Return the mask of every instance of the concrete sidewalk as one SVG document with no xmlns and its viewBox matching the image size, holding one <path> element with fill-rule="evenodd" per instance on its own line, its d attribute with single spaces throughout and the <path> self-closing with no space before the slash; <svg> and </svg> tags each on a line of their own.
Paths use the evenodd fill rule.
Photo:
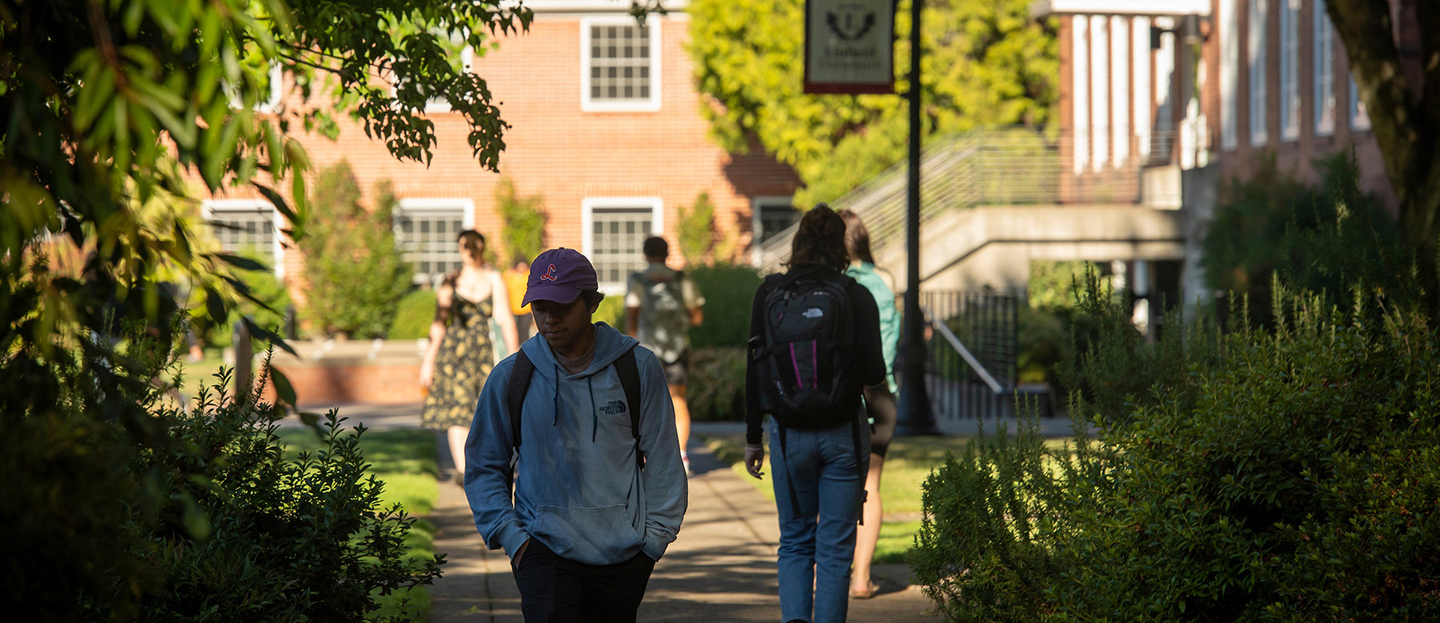
<svg viewBox="0 0 1440 623">
<path fill-rule="evenodd" d="M 775 563 L 779 537 L 775 505 L 701 446 L 692 443 L 689 451 L 695 476 L 690 481 L 690 504 L 679 537 L 656 567 L 638 616 L 641 621 L 706 623 L 780 620 Z M 461 488 L 451 482 L 443 482 L 438 506 L 429 519 L 437 526 L 436 550 L 447 554 L 444 576 L 433 587 L 434 606 L 431 620 L 437 623 L 521 621 L 518 596 L 505 554 L 486 549 L 477 533 Z M 916 587 L 909 586 L 909 570 L 903 565 L 884 565 L 873 572 L 883 591 L 871 600 L 851 600 L 849 621 L 903 623 L 936 620 L 931 603 Z"/>
</svg>

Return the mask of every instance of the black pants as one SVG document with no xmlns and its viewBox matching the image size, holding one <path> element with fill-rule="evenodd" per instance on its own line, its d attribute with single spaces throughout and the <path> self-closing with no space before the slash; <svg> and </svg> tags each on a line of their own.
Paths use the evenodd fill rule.
<svg viewBox="0 0 1440 623">
<path fill-rule="evenodd" d="M 655 563 L 641 551 L 628 561 L 611 565 L 589 565 L 561 558 L 537 540 L 531 539 L 514 574 L 521 597 L 523 613 L 526 623 L 615 622 L 634 622 Z"/>
</svg>

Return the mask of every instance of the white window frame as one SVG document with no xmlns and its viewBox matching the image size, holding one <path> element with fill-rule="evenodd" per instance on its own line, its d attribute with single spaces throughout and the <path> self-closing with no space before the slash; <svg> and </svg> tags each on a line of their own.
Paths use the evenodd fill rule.
<svg viewBox="0 0 1440 623">
<path fill-rule="evenodd" d="M 208 224 L 212 221 L 221 220 L 217 215 L 227 212 L 262 212 L 269 209 L 274 225 L 274 240 L 271 244 L 273 257 L 272 273 L 282 280 L 285 276 L 285 249 L 281 240 L 285 223 L 283 215 L 270 202 L 258 199 L 208 199 L 201 202 L 202 219 Z"/>
<path fill-rule="evenodd" d="M 283 85 L 284 72 L 282 66 L 277 63 L 272 63 L 268 71 L 269 87 L 269 95 L 267 99 L 256 103 L 252 110 L 262 113 L 272 113 L 278 109 L 284 94 Z M 231 109 L 239 109 L 243 103 L 233 92 L 227 94 Z"/>
<path fill-rule="evenodd" d="M 1352 75 L 1349 79 L 1350 121 L 1350 126 L 1353 131 L 1366 131 L 1370 130 L 1371 126 L 1370 120 L 1364 103 L 1360 100 L 1360 96 L 1357 85 Z"/>
<path fill-rule="evenodd" d="M 1335 79 L 1333 33 L 1333 26 L 1328 17 L 1325 6 L 1325 0 L 1315 0 L 1312 8 L 1313 14 L 1312 37 L 1313 45 L 1314 125 L 1314 131 L 1317 136 L 1331 136 L 1334 131 L 1337 109 L 1335 89 Z"/>
<path fill-rule="evenodd" d="M 1267 114 L 1266 105 L 1268 101 L 1267 67 L 1268 59 L 1268 41 L 1266 37 L 1268 10 L 1268 0 L 1250 0 L 1247 24 L 1249 73 L 1248 78 L 1249 94 L 1249 129 L 1250 145 L 1254 147 L 1265 146 L 1268 140 Z"/>
<path fill-rule="evenodd" d="M 1299 66 L 1300 40 L 1300 31 L 1299 27 L 1301 0 L 1279 0 L 1280 24 L 1280 118 L 1281 140 L 1292 141 L 1299 139 L 1301 108 Z"/>
<path fill-rule="evenodd" d="M 596 262 L 595 253 L 595 243 L 593 229 L 595 210 L 607 208 L 649 208 L 651 212 L 651 236 L 664 235 L 664 200 L 658 196 L 606 196 L 583 198 L 581 207 L 582 215 L 582 253 L 594 263 Z M 608 294 L 623 294 L 626 283 L 622 280 L 618 282 L 599 282 L 600 290 Z M 638 247 L 633 251 L 637 254 L 643 253 Z"/>
<path fill-rule="evenodd" d="M 585 112 L 655 112 L 661 110 L 662 94 L 661 24 L 664 20 L 660 15 L 650 15 L 645 21 L 644 28 L 649 29 L 650 80 L 650 97 L 646 100 L 621 102 L 597 101 L 591 99 L 591 27 L 613 25 L 637 26 L 635 18 L 627 14 L 585 17 L 580 20 L 580 45 L 581 109 Z"/>
<path fill-rule="evenodd" d="M 751 198 L 752 222 L 752 260 L 757 264 L 761 262 L 761 247 L 763 234 L 762 215 L 764 207 L 785 206 L 795 209 L 791 196 L 756 196 Z"/>
<path fill-rule="evenodd" d="M 1235 150 L 1238 146 L 1238 93 L 1239 89 L 1238 72 L 1240 55 L 1239 20 L 1239 12 L 1236 5 L 1237 0 L 1220 0 L 1219 9 L 1221 26 L 1219 30 L 1221 52 L 1220 65 L 1220 104 L 1221 126 L 1221 145 L 1223 150 Z"/>
<path fill-rule="evenodd" d="M 468 198 L 403 198 L 398 200 L 392 218 L 396 237 L 400 234 L 398 230 L 398 218 L 402 212 L 413 211 L 419 212 L 460 209 L 462 213 L 462 228 L 467 229 L 475 229 L 475 202 Z M 418 274 L 411 280 L 417 284 L 426 283 Z M 439 285 L 434 274 L 428 282 L 434 287 Z"/>
<path fill-rule="evenodd" d="M 424 113 L 437 113 L 450 112 L 453 110 L 448 100 L 442 97 L 433 97 L 428 99 L 424 108 Z M 472 46 L 466 45 L 461 51 L 461 65 L 463 73 L 472 73 L 474 65 L 474 54 Z"/>
</svg>

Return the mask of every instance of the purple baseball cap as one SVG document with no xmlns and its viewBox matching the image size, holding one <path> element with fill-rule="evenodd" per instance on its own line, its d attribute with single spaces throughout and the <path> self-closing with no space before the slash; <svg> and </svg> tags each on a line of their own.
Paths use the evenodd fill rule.
<svg viewBox="0 0 1440 623">
<path fill-rule="evenodd" d="M 581 253 L 572 249 L 562 247 L 542 252 L 531 264 L 526 293 L 521 304 L 526 305 L 536 300 L 552 301 L 563 305 L 574 301 L 584 290 L 598 290 L 598 277 L 590 261 Z"/>
</svg>

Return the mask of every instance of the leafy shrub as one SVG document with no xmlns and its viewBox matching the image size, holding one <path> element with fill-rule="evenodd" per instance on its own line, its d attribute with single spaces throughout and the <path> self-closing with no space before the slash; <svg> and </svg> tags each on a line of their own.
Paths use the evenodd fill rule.
<svg viewBox="0 0 1440 623">
<path fill-rule="evenodd" d="M 1014 443 L 990 442 L 936 472 L 926 484 L 926 516 L 916 553 L 916 572 L 946 615 L 955 620 L 1433 620 L 1440 615 L 1440 557 L 1433 544 L 1440 541 L 1440 391 L 1440 340 L 1423 316 L 1357 296 L 1344 314 L 1315 295 L 1289 292 L 1273 280 L 1272 328 L 1239 327 L 1222 336 L 1201 323 L 1162 333 L 1159 344 L 1147 344 L 1121 323 L 1125 314 L 1092 279 L 1082 300 L 1081 313 L 1097 317 L 1089 340 L 1082 341 L 1070 411 L 1078 417 L 1076 447 L 1054 452 L 1024 436 Z M 1089 421 L 1101 427 L 1093 442 L 1083 435 Z"/>
<path fill-rule="evenodd" d="M 1414 263 L 1400 241 L 1398 230 L 1391 216 L 1383 211 L 1375 198 L 1362 192 L 1358 185 L 1358 169 L 1353 157 L 1337 154 L 1317 161 L 1323 179 L 1318 186 L 1308 186 L 1279 171 L 1273 155 L 1261 160 L 1259 172 L 1245 181 L 1229 183 L 1222 188 L 1220 204 L 1204 241 L 1204 267 L 1207 284 L 1219 291 L 1249 300 L 1241 310 L 1260 326 L 1268 326 L 1272 319 L 1268 289 L 1272 275 L 1278 273 L 1287 285 L 1323 295 L 1326 302 L 1347 311 L 1352 301 L 1350 286 L 1359 283 L 1396 301 L 1410 300 L 1415 294 Z"/>
<path fill-rule="evenodd" d="M 962 457 L 948 457 L 923 483 L 922 504 L 926 514 L 909 557 L 917 579 L 944 615 L 953 620 L 992 621 L 1033 621 L 1054 610 L 1044 592 L 1059 571 L 1045 536 L 1054 526 L 1053 516 L 1065 513 L 1063 493 L 1044 468 L 1050 460 L 1042 441 L 1032 428 L 1015 437 L 1004 434 L 977 439 L 966 445 Z"/>
<path fill-rule="evenodd" d="M 595 322 L 604 322 L 617 330 L 624 331 L 624 317 L 625 311 L 623 294 L 605 296 L 592 318 Z"/>
<path fill-rule="evenodd" d="M 507 253 L 507 262 L 501 269 L 508 268 L 521 259 L 528 263 L 544 249 L 544 233 L 546 218 L 543 208 L 544 201 L 542 196 L 522 197 L 518 195 L 512 180 L 502 179 L 495 192 L 497 210 L 503 222 L 501 237 Z M 487 246 L 486 253 L 493 255 L 491 247 Z M 491 262 L 495 263 L 494 258 L 490 257 Z"/>
<path fill-rule="evenodd" d="M 419 289 L 411 292 L 401 299 L 398 305 L 387 335 L 388 339 L 419 339 L 428 337 L 430 327 L 435 317 L 437 302 L 436 292 L 428 289 Z"/>
<path fill-rule="evenodd" d="M 258 401 L 259 390 L 238 400 L 222 395 L 233 380 L 228 371 L 217 374 L 214 387 L 202 389 L 188 408 L 179 407 L 169 378 L 175 378 L 177 355 L 165 346 L 186 328 L 182 320 L 167 327 L 127 320 L 117 336 L 79 334 L 74 349 L 53 351 L 49 370 L 21 370 L 7 364 L 0 381 L 30 383 L 36 394 L 54 390 L 42 409 L 3 410 L 8 435 L 0 436 L 0 464 L 9 476 L 0 480 L 0 515 L 12 532 L 0 549 L 8 577 L 3 589 L 15 615 L 27 620 L 366 620 L 377 607 L 376 597 L 396 589 L 429 583 L 438 573 L 439 559 L 409 560 L 402 545 L 413 522 L 398 508 L 380 509 L 377 499 L 384 484 L 372 478 L 357 444 L 363 428 L 350 435 L 331 411 L 319 453 L 286 460 L 274 432 L 285 410 Z M 58 384 L 34 383 L 43 373 Z M 293 394 L 286 384 L 276 384 L 280 394 Z"/>
<path fill-rule="evenodd" d="M 313 212 L 307 225 L 308 234 L 298 243 L 306 258 L 306 297 L 305 314 L 316 331 L 328 335 L 343 334 L 353 338 L 374 338 L 383 336 L 391 324 L 397 304 L 410 288 L 412 271 L 409 265 L 402 261 L 394 240 L 392 218 L 395 202 L 387 184 L 382 184 L 375 209 L 368 210 L 360 204 L 361 192 L 351 167 L 344 160 L 320 172 L 310 201 Z"/>
<path fill-rule="evenodd" d="M 744 419 L 746 349 L 742 347 L 710 347 L 695 350 L 691 356 L 689 376 L 697 381 L 687 383 L 687 402 L 693 421 L 739 421 Z"/>
<path fill-rule="evenodd" d="M 744 347 L 748 339 L 750 314 L 754 296 L 762 279 L 752 266 L 734 264 L 716 264 L 708 266 L 702 266 L 686 271 L 705 298 L 703 324 L 690 329 L 691 344 L 696 350 L 711 347 Z"/>
<path fill-rule="evenodd" d="M 715 245 L 714 224 L 716 208 L 706 192 L 702 192 L 691 207 L 681 206 L 678 211 L 679 216 L 678 227 L 678 248 L 688 267 L 698 267 L 704 264 Z"/>
<path fill-rule="evenodd" d="M 381 509 L 380 496 L 384 484 L 372 477 L 359 445 L 364 426 L 346 432 L 336 411 L 327 413 L 320 451 L 284 460 L 271 409 L 253 400 L 218 399 L 204 391 L 190 411 L 161 409 L 156 415 L 170 427 L 173 447 L 140 454 L 132 469 L 136 474 L 149 474 L 149 484 L 170 492 L 147 536 L 154 547 L 143 553 L 165 588 L 143 600 L 143 618 L 159 620 L 194 620 L 206 617 L 329 620 L 363 620 L 378 609 L 377 597 L 398 589 L 429 583 L 439 574 L 440 557 L 425 561 L 407 560 L 405 541 L 414 521 L 397 505 Z"/>
</svg>

